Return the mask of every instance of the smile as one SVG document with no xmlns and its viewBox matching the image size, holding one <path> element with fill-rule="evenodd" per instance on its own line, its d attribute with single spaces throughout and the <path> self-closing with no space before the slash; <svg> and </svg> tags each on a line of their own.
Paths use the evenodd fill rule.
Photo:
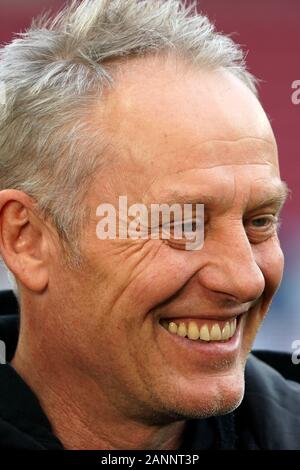
<svg viewBox="0 0 300 470">
<path fill-rule="evenodd" d="M 237 326 L 237 316 L 227 321 L 196 319 L 191 320 L 185 319 L 175 319 L 170 320 L 162 319 L 160 322 L 162 326 L 172 334 L 182 337 L 186 337 L 191 340 L 195 341 L 199 340 L 207 342 L 214 341 L 220 341 L 222 342 L 230 340 L 235 334 Z"/>
</svg>

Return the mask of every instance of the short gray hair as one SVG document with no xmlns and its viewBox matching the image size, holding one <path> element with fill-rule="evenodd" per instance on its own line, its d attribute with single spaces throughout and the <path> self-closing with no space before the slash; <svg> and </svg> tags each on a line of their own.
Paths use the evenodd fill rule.
<svg viewBox="0 0 300 470">
<path fill-rule="evenodd" d="M 67 6 L 53 19 L 48 16 L 35 21 L 27 31 L 0 50 L 0 81 L 5 87 L 5 105 L 0 106 L 0 190 L 10 188 L 21 190 L 35 199 L 38 208 L 45 217 L 50 217 L 61 238 L 69 242 L 77 239 L 87 214 L 83 201 L 96 167 L 105 163 L 110 142 L 106 133 L 91 122 L 91 108 L 96 102 L 95 97 L 100 97 L 105 87 L 112 87 L 114 82 L 109 64 L 125 57 L 171 52 L 179 55 L 202 67 L 213 68 L 224 67 L 240 78 L 256 94 L 256 80 L 246 69 L 243 50 L 227 36 L 216 32 L 214 26 L 207 17 L 197 12 L 197 2 L 173 0 L 77 0 Z"/>
</svg>

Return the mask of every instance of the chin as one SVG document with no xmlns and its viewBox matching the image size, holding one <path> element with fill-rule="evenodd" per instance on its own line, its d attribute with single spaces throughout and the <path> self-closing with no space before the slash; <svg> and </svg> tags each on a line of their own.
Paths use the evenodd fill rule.
<svg viewBox="0 0 300 470">
<path fill-rule="evenodd" d="M 173 393 L 169 395 L 168 403 L 165 405 L 168 410 L 169 415 L 177 419 L 198 419 L 227 414 L 236 409 L 240 404 L 243 398 L 245 385 L 244 376 L 244 370 L 236 370 L 229 374 L 212 376 L 206 375 L 197 380 L 188 382 L 186 380 L 177 382 L 176 389 L 173 385 Z"/>
</svg>

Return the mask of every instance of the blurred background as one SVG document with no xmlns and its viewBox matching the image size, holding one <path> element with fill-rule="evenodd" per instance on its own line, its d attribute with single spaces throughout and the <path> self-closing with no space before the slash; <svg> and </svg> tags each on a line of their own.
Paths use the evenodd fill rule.
<svg viewBox="0 0 300 470">
<path fill-rule="evenodd" d="M 280 238 L 286 261 L 284 278 L 270 311 L 257 337 L 255 347 L 259 348 L 291 351 L 293 340 L 300 340 L 300 317 L 299 313 L 300 297 L 300 223 L 299 219 L 300 199 L 299 143 L 300 127 L 300 104 L 292 104 L 292 83 L 300 78 L 300 0 L 199 0 L 199 9 L 207 14 L 215 23 L 218 30 L 232 35 L 233 39 L 242 45 L 247 52 L 247 61 L 250 71 L 261 80 L 260 95 L 262 103 L 271 121 L 278 142 L 282 177 L 288 184 L 291 190 L 291 195 L 282 214 L 282 226 L 280 230 Z M 65 3 L 61 0 L 0 0 L 0 41 L 1 45 L 10 41 L 14 35 L 29 26 L 33 17 L 50 9 L 55 12 Z M 4 269 L 0 266 L 0 290 L 9 288 L 7 276 Z"/>
</svg>

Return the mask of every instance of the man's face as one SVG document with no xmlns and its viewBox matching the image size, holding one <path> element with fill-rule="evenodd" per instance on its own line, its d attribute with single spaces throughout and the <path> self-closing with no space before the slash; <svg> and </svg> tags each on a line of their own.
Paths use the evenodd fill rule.
<svg viewBox="0 0 300 470">
<path fill-rule="evenodd" d="M 99 103 L 94 118 L 112 134 L 117 156 L 97 175 L 87 197 L 93 215 L 82 240 L 82 251 L 85 261 L 82 273 L 53 271 L 52 299 L 58 298 L 62 283 L 69 286 L 69 304 L 64 306 L 63 325 L 65 346 L 73 352 L 73 367 L 82 365 L 96 379 L 108 401 L 128 415 L 152 420 L 176 419 L 226 413 L 238 405 L 243 397 L 245 360 L 282 276 L 283 258 L 276 231 L 275 217 L 279 210 L 282 193 L 275 140 L 267 118 L 259 103 L 246 86 L 227 71 L 200 71 L 171 60 L 164 65 L 161 60 L 149 59 L 131 60 L 130 66 L 122 68 L 116 89 L 107 96 L 105 106 Z M 200 251 L 186 251 L 171 240 L 99 240 L 96 235 L 98 204 L 109 202 L 118 208 L 118 196 L 128 196 L 128 205 L 136 203 L 180 203 L 197 202 L 205 204 L 205 242 Z M 191 321 L 209 331 L 223 329 L 227 322 L 234 324 L 235 318 L 237 322 L 236 331 L 230 340 L 193 340 L 168 331 L 168 323 L 184 324 L 187 329 Z"/>
</svg>

